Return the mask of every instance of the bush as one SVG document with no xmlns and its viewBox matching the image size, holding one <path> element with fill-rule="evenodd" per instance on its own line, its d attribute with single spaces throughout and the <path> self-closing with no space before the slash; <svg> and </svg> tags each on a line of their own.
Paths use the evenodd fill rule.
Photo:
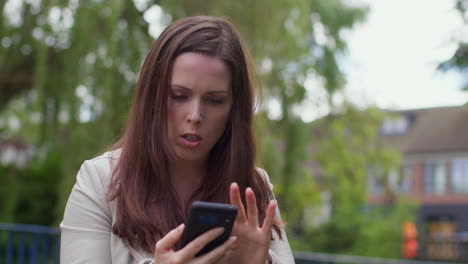
<svg viewBox="0 0 468 264">
<path fill-rule="evenodd" d="M 61 156 L 55 151 L 48 151 L 44 158 L 37 158 L 29 163 L 27 167 L 23 169 L 16 168 L 11 166 L 0 167 L 0 181 L 5 183 L 0 188 L 0 199 L 1 207 L 4 208 L 0 214 L 0 221 L 5 222 L 11 222 L 29 224 L 52 225 L 56 222 L 57 216 L 55 215 L 58 198 L 58 182 L 62 175 L 61 162 Z"/>
</svg>

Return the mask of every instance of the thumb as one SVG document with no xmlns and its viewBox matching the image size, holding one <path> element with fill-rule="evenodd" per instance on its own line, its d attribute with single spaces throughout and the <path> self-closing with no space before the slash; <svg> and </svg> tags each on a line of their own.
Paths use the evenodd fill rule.
<svg viewBox="0 0 468 264">
<path fill-rule="evenodd" d="M 155 252 L 163 252 L 171 250 L 177 242 L 181 239 L 185 225 L 181 224 L 176 228 L 172 230 L 156 243 L 155 250 Z"/>
</svg>

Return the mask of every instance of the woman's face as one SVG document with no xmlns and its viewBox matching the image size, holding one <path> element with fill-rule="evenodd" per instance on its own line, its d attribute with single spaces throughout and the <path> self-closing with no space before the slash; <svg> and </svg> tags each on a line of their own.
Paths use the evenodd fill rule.
<svg viewBox="0 0 468 264">
<path fill-rule="evenodd" d="M 189 52 L 179 55 L 175 60 L 170 81 L 168 100 L 168 136 L 170 144 L 178 158 L 182 160 L 193 161 L 205 161 L 211 149 L 223 134 L 229 117 L 232 103 L 231 90 L 230 86 L 231 76 L 230 72 L 222 60 L 215 57 L 204 55 L 200 53 Z"/>
</svg>

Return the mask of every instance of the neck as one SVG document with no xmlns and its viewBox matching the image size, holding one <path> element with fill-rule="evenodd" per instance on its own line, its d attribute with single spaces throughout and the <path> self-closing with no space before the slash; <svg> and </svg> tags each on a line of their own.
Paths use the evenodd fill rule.
<svg viewBox="0 0 468 264">
<path fill-rule="evenodd" d="M 170 163 L 169 170 L 171 177 L 171 181 L 182 203 L 186 204 L 197 187 L 198 187 L 206 172 L 206 166 L 205 162 L 195 161 L 184 161 L 178 160 Z"/>
</svg>

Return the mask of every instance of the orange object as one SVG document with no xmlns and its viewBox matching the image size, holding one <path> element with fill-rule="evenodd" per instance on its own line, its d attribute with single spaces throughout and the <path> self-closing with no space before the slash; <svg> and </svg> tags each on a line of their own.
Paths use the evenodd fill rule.
<svg viewBox="0 0 468 264">
<path fill-rule="evenodd" d="M 404 242 L 402 252 L 402 257 L 408 259 L 413 259 L 417 257 L 418 243 L 415 239 L 411 239 Z"/>
<path fill-rule="evenodd" d="M 418 234 L 417 229 L 414 223 L 410 222 L 404 222 L 403 225 L 403 236 L 405 240 L 414 239 L 416 239 Z"/>
<path fill-rule="evenodd" d="M 410 222 L 404 222 L 403 225 L 403 238 L 402 253 L 402 257 L 405 258 L 409 259 L 413 259 L 417 257 L 418 246 L 417 237 L 418 234 L 417 229 L 414 223 Z"/>
</svg>

